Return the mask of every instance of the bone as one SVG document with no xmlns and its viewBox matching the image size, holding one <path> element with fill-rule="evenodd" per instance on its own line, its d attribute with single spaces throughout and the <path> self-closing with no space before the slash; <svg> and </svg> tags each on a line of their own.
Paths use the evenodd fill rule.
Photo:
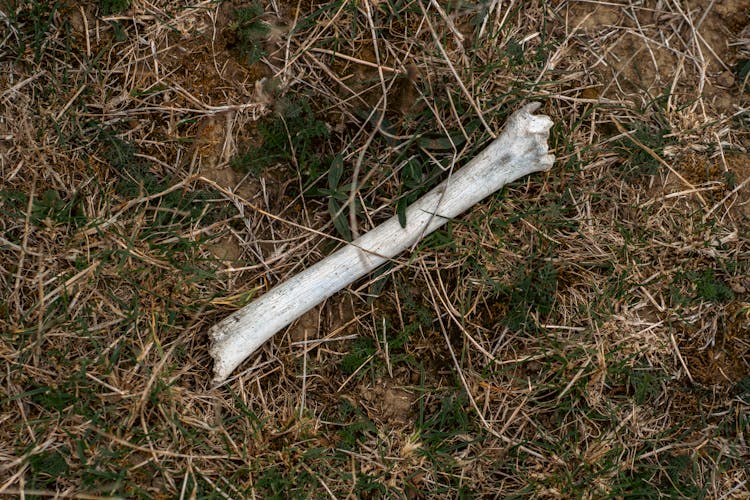
<svg viewBox="0 0 750 500">
<path fill-rule="evenodd" d="M 214 385 L 222 384 L 238 366 L 274 335 L 308 311 L 347 286 L 365 276 L 390 259 L 411 248 L 423 238 L 509 183 L 529 174 L 549 170 L 554 163 L 554 156 L 548 153 L 549 130 L 554 123 L 548 116 L 531 114 L 539 108 L 540 103 L 529 103 L 510 116 L 501 135 L 462 168 L 407 208 L 405 228 L 401 226 L 397 217 L 393 217 L 291 278 L 279 284 L 243 308 L 238 310 L 211 328 L 209 334 L 211 341 L 210 354 L 214 362 Z"/>
</svg>

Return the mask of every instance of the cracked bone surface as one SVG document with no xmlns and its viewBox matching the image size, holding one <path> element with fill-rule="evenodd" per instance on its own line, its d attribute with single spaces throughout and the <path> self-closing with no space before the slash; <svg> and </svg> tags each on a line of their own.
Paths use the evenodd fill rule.
<svg viewBox="0 0 750 500">
<path fill-rule="evenodd" d="M 531 114 L 540 107 L 540 103 L 529 103 L 510 116 L 501 135 L 475 157 L 446 180 L 408 207 L 406 211 L 406 227 L 401 226 L 396 215 L 312 266 L 276 286 L 246 306 L 232 314 L 211 328 L 209 333 L 211 340 L 210 354 L 214 361 L 214 384 L 220 384 L 248 357 L 276 333 L 317 305 L 403 251 L 410 248 L 421 239 L 496 191 L 506 184 L 531 173 L 550 170 L 555 157 L 547 152 L 549 131 L 553 123 L 548 116 Z"/>
</svg>

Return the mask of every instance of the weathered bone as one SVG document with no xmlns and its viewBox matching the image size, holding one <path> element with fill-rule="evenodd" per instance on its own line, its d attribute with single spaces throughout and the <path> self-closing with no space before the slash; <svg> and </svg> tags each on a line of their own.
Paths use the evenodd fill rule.
<svg viewBox="0 0 750 500">
<path fill-rule="evenodd" d="M 235 368 L 277 332 L 323 301 L 395 256 L 508 183 L 531 173 L 550 170 L 555 157 L 548 153 L 548 134 L 553 123 L 548 116 L 531 114 L 539 107 L 540 103 L 529 103 L 510 116 L 502 134 L 477 156 L 446 180 L 406 209 L 406 227 L 402 227 L 395 216 L 288 280 L 279 284 L 256 300 L 232 314 L 210 329 L 211 344 L 210 353 L 214 361 L 214 383 L 218 384 L 224 381 Z"/>
</svg>

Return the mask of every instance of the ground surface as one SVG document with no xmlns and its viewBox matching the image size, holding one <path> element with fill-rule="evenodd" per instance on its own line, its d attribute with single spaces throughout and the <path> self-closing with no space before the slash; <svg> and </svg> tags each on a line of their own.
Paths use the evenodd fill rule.
<svg viewBox="0 0 750 500">
<path fill-rule="evenodd" d="M 556 2 L 280 1 L 104 0 L 51 2 L 0 0 L 0 435 L 0 493 L 68 497 L 445 497 L 469 496 L 749 498 L 750 485 L 750 1 L 562 1 Z M 228 384 L 212 389 L 206 329 L 270 287 L 329 253 L 344 239 L 390 217 L 482 149 L 512 111 L 532 99 L 556 122 L 549 142 L 558 159 L 552 171 L 515 182 L 373 276 L 338 294 L 288 328 L 242 366 Z"/>
</svg>

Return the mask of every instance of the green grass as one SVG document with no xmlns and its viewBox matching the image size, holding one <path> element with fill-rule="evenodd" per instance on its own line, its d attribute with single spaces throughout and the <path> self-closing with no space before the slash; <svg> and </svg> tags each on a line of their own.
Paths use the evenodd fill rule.
<svg viewBox="0 0 750 500">
<path fill-rule="evenodd" d="M 232 168 L 244 173 L 250 172 L 259 175 L 268 167 L 281 163 L 290 163 L 296 167 L 303 179 L 303 184 L 308 188 L 319 178 L 321 174 L 328 171 L 332 157 L 326 154 L 326 148 L 321 148 L 329 134 L 324 122 L 319 119 L 311 107 L 309 97 L 303 95 L 296 98 L 285 98 L 277 105 L 280 112 L 259 123 L 257 130 L 260 137 L 260 145 L 256 147 L 249 147 L 231 161 Z"/>
<path fill-rule="evenodd" d="M 236 38 L 236 45 L 240 55 L 246 64 L 250 65 L 254 64 L 267 55 L 262 45 L 264 39 L 270 31 L 269 27 L 261 18 L 264 12 L 263 8 L 259 2 L 253 2 L 249 6 L 236 9 L 233 14 L 236 16 L 236 21 L 229 29 L 233 31 Z"/>
<path fill-rule="evenodd" d="M 131 0 L 99 0 L 99 4 L 100 10 L 103 15 L 107 15 L 118 14 L 123 12 L 130 8 Z"/>
</svg>

